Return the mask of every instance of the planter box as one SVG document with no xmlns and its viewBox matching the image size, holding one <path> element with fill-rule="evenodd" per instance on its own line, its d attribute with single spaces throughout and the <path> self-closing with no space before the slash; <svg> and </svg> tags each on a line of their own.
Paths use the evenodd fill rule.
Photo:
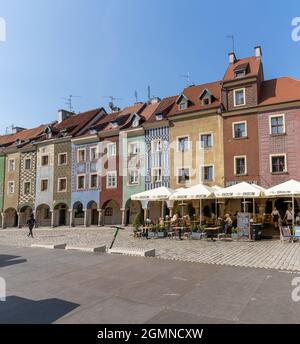
<svg viewBox="0 0 300 344">
<path fill-rule="evenodd" d="M 157 237 L 157 233 L 155 232 L 148 232 L 148 238 L 152 238 Z"/>
<path fill-rule="evenodd" d="M 192 232 L 191 237 L 191 238 L 196 240 L 200 240 L 203 235 L 202 233 L 194 232 Z"/>
<path fill-rule="evenodd" d="M 238 233 L 233 233 L 232 232 L 231 237 L 233 240 L 237 240 L 238 238 Z"/>
<path fill-rule="evenodd" d="M 157 237 L 162 238 L 166 237 L 167 234 L 164 230 L 163 232 L 159 232 L 155 233 L 157 234 Z"/>
</svg>

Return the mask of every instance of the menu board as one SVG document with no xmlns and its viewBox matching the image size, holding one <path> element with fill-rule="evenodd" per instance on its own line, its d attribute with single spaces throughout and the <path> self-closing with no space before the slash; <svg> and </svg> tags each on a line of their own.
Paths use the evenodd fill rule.
<svg viewBox="0 0 300 344">
<path fill-rule="evenodd" d="M 250 234 L 250 214 L 248 213 L 238 213 L 237 220 L 238 233 L 239 237 L 245 237 L 249 238 Z"/>
</svg>

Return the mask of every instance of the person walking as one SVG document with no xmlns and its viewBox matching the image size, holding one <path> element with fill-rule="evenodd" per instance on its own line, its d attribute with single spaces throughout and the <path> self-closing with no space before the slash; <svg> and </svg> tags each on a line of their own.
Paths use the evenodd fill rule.
<svg viewBox="0 0 300 344">
<path fill-rule="evenodd" d="M 289 205 L 285 215 L 284 220 L 286 220 L 288 226 L 291 227 L 293 223 L 294 213 L 294 211 L 292 207 L 290 206 Z"/>
<path fill-rule="evenodd" d="M 30 237 L 34 238 L 33 237 L 33 229 L 36 223 L 36 220 L 34 218 L 33 213 L 28 220 L 27 223 L 28 229 L 29 227 L 29 232 L 27 236 Z"/>
<path fill-rule="evenodd" d="M 271 215 L 272 217 L 275 230 L 277 230 L 279 226 L 280 213 L 279 212 L 276 207 L 274 207 L 272 212 Z"/>
</svg>

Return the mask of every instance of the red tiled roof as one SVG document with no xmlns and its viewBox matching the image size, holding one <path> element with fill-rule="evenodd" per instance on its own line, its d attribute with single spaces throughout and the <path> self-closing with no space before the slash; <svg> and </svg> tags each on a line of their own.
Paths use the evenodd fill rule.
<svg viewBox="0 0 300 344">
<path fill-rule="evenodd" d="M 17 133 L 13 134 L 6 135 L 0 136 L 0 146 L 11 146 L 18 140 L 25 141 L 23 142 L 28 142 L 33 140 L 44 132 L 45 128 L 49 125 L 39 125 L 41 126 L 35 128 L 29 129 L 25 129 Z"/>
<path fill-rule="evenodd" d="M 182 93 L 190 102 L 190 104 L 187 109 L 179 110 L 178 104 L 174 103 L 168 115 L 170 116 L 187 113 L 215 108 L 219 107 L 221 103 L 221 81 L 215 81 L 217 82 L 208 83 L 194 86 L 186 87 Z M 199 97 L 205 89 L 210 91 L 214 98 L 212 103 L 208 105 L 203 105 Z"/>
<path fill-rule="evenodd" d="M 234 63 L 229 65 L 227 69 L 223 78 L 223 81 L 227 81 L 234 80 L 235 78 L 234 71 L 237 69 L 242 68 L 248 65 L 248 73 L 244 76 L 247 77 L 254 76 L 258 75 L 259 69 L 259 67 L 261 63 L 260 59 L 259 59 L 255 57 L 249 57 L 247 58 L 239 59 Z"/>
<path fill-rule="evenodd" d="M 296 80 L 292 78 L 288 77 L 283 77 L 279 78 L 265 81 L 262 82 L 260 101 L 259 105 L 268 105 L 273 104 L 293 101 L 300 100 L 300 80 Z"/>
</svg>

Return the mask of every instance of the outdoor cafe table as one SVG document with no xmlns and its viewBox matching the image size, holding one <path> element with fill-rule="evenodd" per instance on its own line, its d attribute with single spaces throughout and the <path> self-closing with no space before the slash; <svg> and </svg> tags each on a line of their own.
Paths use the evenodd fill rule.
<svg viewBox="0 0 300 344">
<path fill-rule="evenodd" d="M 220 227 L 218 226 L 214 226 L 216 227 L 208 227 L 206 228 L 206 232 L 210 233 L 211 235 L 211 240 L 214 241 L 213 234 L 217 232 L 218 230 L 219 232 Z"/>
</svg>

